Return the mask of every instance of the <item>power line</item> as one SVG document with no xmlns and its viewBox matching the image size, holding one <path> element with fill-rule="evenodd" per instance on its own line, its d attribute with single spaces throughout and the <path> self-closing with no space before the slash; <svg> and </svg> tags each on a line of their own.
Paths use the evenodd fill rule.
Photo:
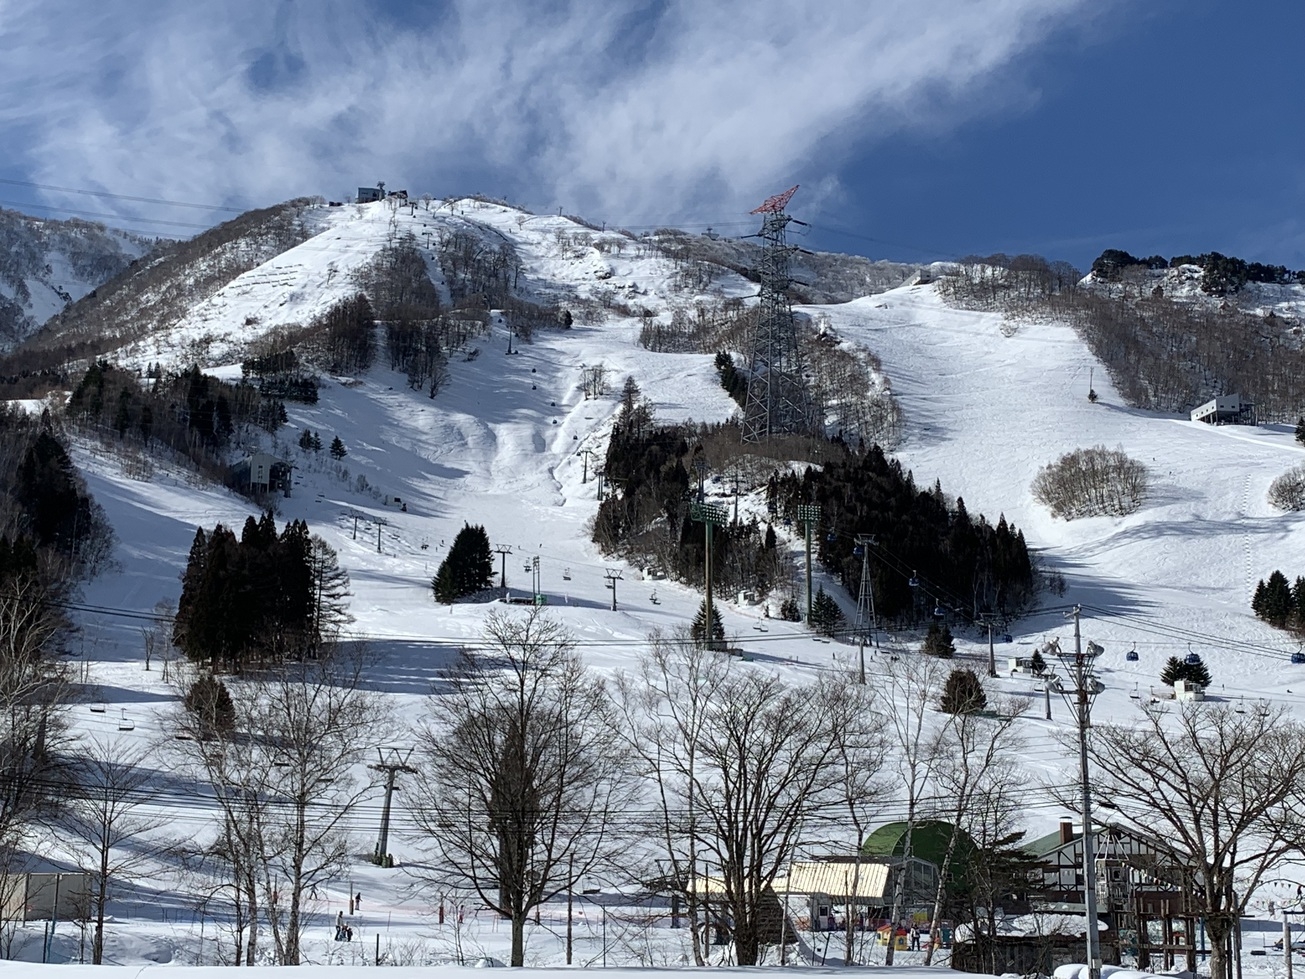
<svg viewBox="0 0 1305 979">
<path fill-rule="evenodd" d="M 150 204 L 235 213 L 239 214 L 249 209 L 225 205 L 206 204 L 130 195 L 87 189 L 62 187 L 11 178 L 0 178 L 0 184 L 28 187 L 48 191 Z"/>
<path fill-rule="evenodd" d="M 23 214 L 30 209 L 70 214 L 76 217 L 120 220 L 124 216 L 50 205 L 4 200 L 0 200 L 0 207 L 6 207 L 21 209 Z M 211 227 L 211 225 L 197 223 L 148 218 L 134 215 L 130 220 L 139 222 L 205 230 Z"/>
</svg>

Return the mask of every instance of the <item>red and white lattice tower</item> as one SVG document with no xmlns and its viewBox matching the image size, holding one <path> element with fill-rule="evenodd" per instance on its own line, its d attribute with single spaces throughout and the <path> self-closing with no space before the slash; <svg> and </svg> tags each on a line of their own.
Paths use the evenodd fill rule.
<svg viewBox="0 0 1305 979">
<path fill-rule="evenodd" d="M 762 240 L 762 252 L 758 270 L 760 285 L 758 319 L 749 367 L 747 396 L 744 410 L 743 439 L 747 442 L 764 442 L 777 435 L 810 433 L 815 427 L 809 391 L 803 374 L 796 327 L 788 291 L 790 287 L 790 255 L 794 249 L 786 242 L 786 228 L 791 219 L 785 212 L 785 207 L 797 189 L 796 185 L 783 193 L 771 197 L 750 213 L 763 215 L 763 225 L 758 235 Z"/>
</svg>

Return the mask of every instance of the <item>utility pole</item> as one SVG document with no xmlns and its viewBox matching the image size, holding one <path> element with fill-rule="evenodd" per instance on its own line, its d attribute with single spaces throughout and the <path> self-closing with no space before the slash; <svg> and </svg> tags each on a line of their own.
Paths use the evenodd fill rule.
<svg viewBox="0 0 1305 979">
<path fill-rule="evenodd" d="M 533 600 L 537 607 L 540 603 L 542 588 L 542 578 L 540 564 L 540 559 L 537 555 L 532 558 L 532 578 Z"/>
<path fill-rule="evenodd" d="M 805 559 L 806 581 L 806 620 L 809 626 L 811 621 L 812 603 L 812 526 L 820 520 L 821 506 L 813 504 L 800 504 L 797 508 L 797 518 L 805 527 Z"/>
<path fill-rule="evenodd" d="M 1101 979 L 1102 965 L 1099 943 L 1096 874 L 1092 820 L 1090 780 L 1087 745 L 1091 705 L 1096 696 L 1104 689 L 1104 684 L 1095 675 L 1093 662 L 1105 650 L 1099 645 L 1090 641 L 1085 653 L 1082 647 L 1080 624 L 1081 609 L 1076 605 L 1071 614 L 1074 621 L 1075 649 L 1072 657 L 1061 653 L 1060 658 L 1069 671 L 1069 682 L 1054 677 L 1049 681 L 1064 698 L 1074 713 L 1079 739 L 1079 769 L 1083 826 L 1082 830 L 1086 945 L 1088 979 Z"/>
<path fill-rule="evenodd" d="M 382 553 L 381 530 L 381 525 L 379 522 L 377 525 L 377 554 Z"/>
<path fill-rule="evenodd" d="M 998 676 L 996 667 L 994 641 L 995 615 L 990 612 L 981 612 L 978 617 L 981 623 L 986 626 L 988 635 L 989 658 L 988 669 L 988 676 L 994 678 Z"/>
<path fill-rule="evenodd" d="M 734 498 L 733 505 L 733 521 L 737 524 L 739 517 L 738 512 L 741 476 L 737 469 L 733 472 L 733 494 Z"/>
<path fill-rule="evenodd" d="M 392 801 L 397 776 L 400 772 L 415 773 L 416 770 L 407 764 L 413 749 L 378 748 L 379 763 L 368 766 L 373 770 L 386 773 L 386 792 L 383 807 L 379 839 L 375 850 L 373 862 L 380 866 L 385 866 L 388 852 L 388 838 Z"/>
<path fill-rule="evenodd" d="M 512 547 L 505 545 L 500 545 L 493 551 L 501 556 L 501 580 L 500 587 L 504 593 L 504 601 L 507 602 L 508 598 L 506 579 L 506 557 L 512 553 Z"/>
<path fill-rule="evenodd" d="M 573 947 L 573 894 L 575 886 L 574 867 L 574 854 L 569 854 L 568 859 L 567 915 L 565 942 L 566 965 L 572 965 Z"/>
<path fill-rule="evenodd" d="M 866 684 L 865 648 L 869 639 L 877 625 L 874 603 L 873 589 L 869 571 L 869 549 L 877 543 L 877 537 L 873 535 L 859 534 L 855 539 L 854 555 L 858 553 L 862 560 L 861 578 L 858 596 L 857 613 L 854 628 L 859 640 L 860 673 L 859 681 L 862 686 Z"/>
<path fill-rule="evenodd" d="M 622 573 L 616 569 L 606 569 L 605 576 L 608 582 L 607 586 L 612 592 L 612 596 L 611 611 L 617 611 L 617 601 L 616 582 L 622 579 Z"/>
<path fill-rule="evenodd" d="M 703 523 L 705 527 L 705 575 L 706 641 L 708 649 L 715 649 L 714 626 L 716 617 L 713 604 L 712 585 L 712 529 L 714 525 L 726 523 L 728 514 L 723 506 L 701 502 L 691 503 L 690 514 L 692 520 Z"/>
</svg>

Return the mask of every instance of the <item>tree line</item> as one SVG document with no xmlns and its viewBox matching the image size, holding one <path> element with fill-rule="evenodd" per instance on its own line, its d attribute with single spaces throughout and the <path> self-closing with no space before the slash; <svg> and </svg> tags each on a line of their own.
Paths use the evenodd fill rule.
<svg viewBox="0 0 1305 979">
<path fill-rule="evenodd" d="M 347 622 L 348 575 L 339 565 L 335 552 L 320 536 L 311 535 L 305 522 L 289 521 L 278 534 L 270 512 L 257 519 L 247 518 L 239 538 L 221 523 L 208 532 L 198 527 L 190 549 L 172 631 L 172 642 L 193 661 L 206 663 L 211 670 L 237 672 L 288 659 L 315 657 L 324 644 L 332 641 Z"/>
<path fill-rule="evenodd" d="M 1282 571 L 1275 569 L 1267 579 L 1260 579 L 1253 594 L 1251 606 L 1257 617 L 1276 627 L 1299 633 L 1305 633 L 1305 576 L 1297 576 L 1294 583 L 1290 583 Z"/>
<path fill-rule="evenodd" d="M 1081 272 L 1064 262 L 1049 262 L 1039 256 L 996 255 L 961 259 L 939 281 L 938 289 L 952 304 L 1038 313 L 1069 321 L 1104 366 L 1127 404 L 1149 410 L 1185 412 L 1219 394 L 1239 393 L 1255 403 L 1259 420 L 1292 424 L 1305 400 L 1305 353 L 1291 336 L 1292 323 L 1271 311 L 1263 316 L 1237 308 L 1229 300 L 1219 306 L 1175 299 L 1145 278 L 1149 269 L 1170 264 L 1161 258 L 1135 259 L 1126 253 L 1110 249 L 1097 259 L 1098 282 L 1124 284 L 1122 291 L 1080 288 Z M 1177 256 L 1173 263 L 1206 265 L 1209 269 L 1208 292 L 1218 295 L 1234 292 L 1238 282 L 1251 281 L 1250 265 L 1211 252 L 1204 256 Z M 1267 266 L 1254 273 L 1266 281 L 1283 281 L 1279 266 Z"/>
<path fill-rule="evenodd" d="M 70 396 L 65 414 L 69 424 L 79 430 L 121 444 L 137 445 L 147 453 L 162 451 L 184 461 L 214 481 L 225 483 L 228 477 L 227 452 L 236 435 L 254 428 L 273 433 L 288 419 L 281 398 L 267 396 L 249 382 L 230 383 L 203 373 L 196 365 L 175 375 L 157 371 L 143 385 L 136 374 L 105 362 L 96 362 L 87 369 Z"/>
<path fill-rule="evenodd" d="M 1000 516 L 995 527 L 982 515 L 973 518 L 960 497 L 949 503 L 938 481 L 930 489 L 920 489 L 898 460 L 888 458 L 878 445 L 871 445 L 864 453 L 843 446 L 842 455 L 820 468 L 772 476 L 767 487 L 768 506 L 779 520 L 797 526 L 799 505 L 816 504 L 821 507 L 819 524 L 813 529 L 820 561 L 854 595 L 859 589 L 863 557 L 853 552 L 858 535 L 872 535 L 870 570 L 877 615 L 888 620 L 911 624 L 933 616 L 938 605 L 969 618 L 986 611 L 1012 617 L 1026 609 L 1036 595 L 1040 584 L 1022 532 Z"/>
</svg>

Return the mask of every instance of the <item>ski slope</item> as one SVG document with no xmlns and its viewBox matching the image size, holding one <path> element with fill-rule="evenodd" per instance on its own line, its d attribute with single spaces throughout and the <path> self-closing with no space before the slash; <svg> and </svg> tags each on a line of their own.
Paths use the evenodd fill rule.
<svg viewBox="0 0 1305 979">
<path fill-rule="evenodd" d="M 1286 428 L 1216 428 L 1128 409 L 1071 328 L 1052 322 L 1003 323 L 1001 315 L 949 309 L 928 284 L 817 309 L 845 340 L 876 353 L 904 411 L 906 430 L 899 454 L 922 486 L 940 479 L 945 490 L 994 521 L 1001 512 L 1021 529 L 1047 569 L 1063 572 L 1068 591 L 1048 604 L 1081 603 L 1083 635 L 1107 649 L 1098 664 L 1106 685 L 1094 716 L 1126 720 L 1153 685 L 1166 658 L 1196 650 L 1214 674 L 1211 700 L 1265 699 L 1305 713 L 1305 669 L 1287 662 L 1296 645 L 1252 617 L 1250 590 L 1273 569 L 1305 574 L 1305 516 L 1277 514 L 1263 500 L 1270 480 L 1305 456 Z M 506 566 L 509 591 L 528 595 L 535 557 L 549 606 L 595 669 L 610 672 L 632 667 L 648 632 L 689 622 L 701 594 L 597 553 L 586 530 L 598 504 L 580 452 L 603 454 L 623 377 L 634 376 L 662 421 L 727 419 L 736 407 L 719 387 L 711 356 L 649 353 L 637 344 L 638 322 L 615 317 L 539 334 L 512 356 L 497 319 L 473 360 L 452 360 L 449 383 L 434 400 L 410 389 L 382 360 L 365 377 L 328 380 L 316 406 L 295 406 L 274 450 L 297 465 L 292 497 L 279 501 L 280 520 L 301 518 L 336 549 L 352 580 L 353 636 L 367 642 L 378 660 L 373 683 L 392 703 L 396 742 L 406 736 L 398 719 L 416 720 L 438 672 L 462 646 L 474 646 L 496 602 L 437 606 L 429 582 L 463 522 L 483 524 L 494 544 L 512 547 Z M 676 292 L 671 264 L 630 244 L 606 253 L 561 242 L 580 227 L 563 218 L 529 216 L 497 205 L 464 202 L 442 209 L 394 212 L 382 204 L 333 209 L 316 237 L 229 284 L 174 331 L 131 353 L 142 364 L 202 345 L 217 362 L 278 323 L 302 322 L 343 294 L 349 273 L 399 231 L 462 226 L 513 240 L 535 294 L 591 295 L 598 289 L 638 290 L 641 302 L 660 314 L 696 298 Z M 145 611 L 180 594 L 179 576 L 197 525 L 239 524 L 256 511 L 248 502 L 161 465 L 148 481 L 128 477 L 114 454 L 83 443 L 76 459 L 118 533 L 118 570 L 87 585 L 84 603 L 100 609 Z M 103 715 L 74 707 L 78 729 L 157 746 L 166 766 L 167 713 L 176 698 L 155 670 L 143 672 L 138 619 L 87 612 L 78 654 L 109 708 Z M 1151 470 L 1153 492 L 1145 508 L 1125 519 L 1054 520 L 1028 489 L 1039 468 L 1069 449 L 1100 444 L 1121 447 Z M 420 940 L 447 952 L 453 940 L 402 872 L 356 862 L 352 877 L 326 894 L 306 951 L 313 962 L 344 961 L 327 925 L 355 889 L 366 895 L 361 955 L 380 934 L 387 948 Z M 195 961 L 197 922 L 185 917 L 163 866 L 134 890 L 107 931 L 112 962 Z M 750 656 L 739 668 L 777 670 L 797 681 L 854 663 L 854 646 L 816 641 L 798 626 L 763 617 L 763 609 L 720 597 L 726 628 Z M 1005 657 L 1025 654 L 1053 636 L 1072 649 L 1072 627 L 1060 613 L 1035 613 L 1012 626 L 1013 643 L 998 645 L 999 691 L 1040 700 L 1030 678 L 1006 676 Z M 1030 777 L 1059 774 L 1068 762 L 1053 737 L 1068 721 L 1062 705 L 1049 723 L 1036 708 L 1022 722 Z M 349 455 L 339 464 L 295 445 L 304 427 L 345 442 Z M 560 962 L 556 933 L 543 926 L 529 937 L 532 964 Z M 473 946 L 502 958 L 507 931 L 478 918 Z M 584 398 L 581 369 L 601 362 L 614 380 L 607 395 Z M 957 626 L 960 660 L 987 665 L 986 638 Z M 199 799 L 174 809 L 177 826 L 202 834 L 210 817 Z M 353 818 L 360 853 L 370 849 L 377 805 Z M 1061 815 L 1054 807 L 1032 807 L 1027 826 L 1035 836 Z M 672 966 L 683 947 L 663 933 L 655 962 Z M 392 849 L 402 863 L 422 856 L 401 831 Z M 727 294 L 750 295 L 750 284 L 730 276 L 717 285 Z M 886 647 L 914 646 L 919 636 L 882 637 Z M 765 510 L 755 493 L 739 501 L 743 512 Z M 62 961 L 76 954 L 65 935 L 57 947 Z M 608 570 L 621 573 L 615 595 L 605 586 Z M 1086 400 L 1090 370 L 1100 401 Z M 116 730 L 120 715 L 134 720 L 130 733 Z M 621 954 L 639 962 L 632 937 Z M 708 484 L 724 504 L 724 484 Z M 880 668 L 871 652 L 871 683 Z"/>
</svg>

